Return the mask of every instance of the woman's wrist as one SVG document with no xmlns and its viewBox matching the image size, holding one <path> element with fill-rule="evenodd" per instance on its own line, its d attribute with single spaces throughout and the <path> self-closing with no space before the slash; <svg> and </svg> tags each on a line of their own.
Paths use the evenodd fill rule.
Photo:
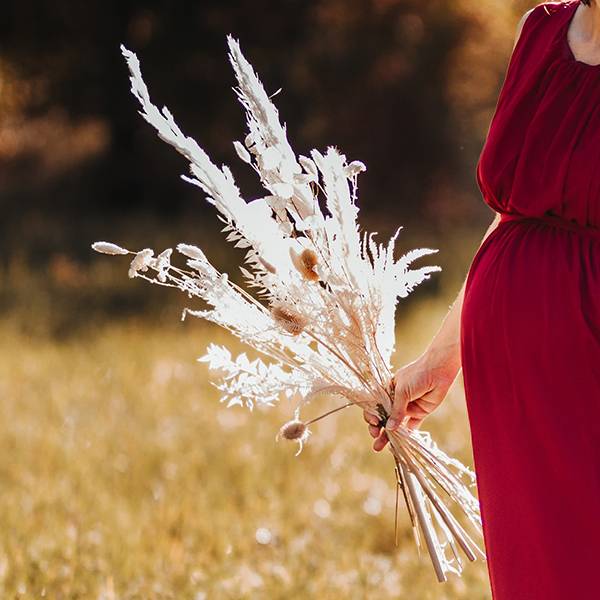
<svg viewBox="0 0 600 600">
<path fill-rule="evenodd" d="M 424 362 L 433 368 L 444 368 L 455 375 L 461 367 L 461 355 L 460 340 L 458 339 L 455 341 L 432 341 L 423 354 L 423 358 Z"/>
</svg>

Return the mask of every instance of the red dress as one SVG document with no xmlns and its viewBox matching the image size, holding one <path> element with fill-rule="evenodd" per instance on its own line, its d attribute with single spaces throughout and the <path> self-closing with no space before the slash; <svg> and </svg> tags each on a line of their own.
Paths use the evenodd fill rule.
<svg viewBox="0 0 600 600">
<path fill-rule="evenodd" d="M 507 69 L 503 85 L 475 173 L 485 202 L 503 218 L 478 249 L 469 268 L 461 317 L 461 348 L 463 375 L 490 578 L 494 600 L 600 600 L 600 67 L 576 60 L 567 42 L 567 31 L 580 0 L 538 4 L 526 20 Z"/>
</svg>

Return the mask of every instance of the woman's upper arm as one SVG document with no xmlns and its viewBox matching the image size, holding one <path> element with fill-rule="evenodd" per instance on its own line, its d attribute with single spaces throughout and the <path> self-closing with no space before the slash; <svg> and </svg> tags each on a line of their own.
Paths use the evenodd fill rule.
<svg viewBox="0 0 600 600">
<path fill-rule="evenodd" d="M 525 12 L 519 21 L 517 25 L 515 39 L 513 47 L 513 51 L 517 43 L 519 38 L 525 22 L 528 16 L 532 13 L 535 8 L 535 7 Z"/>
</svg>

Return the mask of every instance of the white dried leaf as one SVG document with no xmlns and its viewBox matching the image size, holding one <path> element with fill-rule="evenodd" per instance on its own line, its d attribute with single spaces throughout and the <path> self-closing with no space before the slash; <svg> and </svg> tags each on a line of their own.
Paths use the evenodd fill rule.
<svg viewBox="0 0 600 600">
<path fill-rule="evenodd" d="M 157 271 L 157 279 L 162 283 L 167 282 L 167 274 L 169 269 L 171 268 L 170 259 L 173 251 L 172 248 L 168 248 L 159 254 L 156 258 L 151 260 L 150 263 L 151 268 Z"/>
<path fill-rule="evenodd" d="M 294 175 L 294 181 L 299 184 L 304 184 L 312 182 L 317 181 L 317 177 L 315 174 L 309 173 L 302 173 Z"/>
<path fill-rule="evenodd" d="M 250 154 L 241 142 L 237 141 L 233 141 L 234 147 L 240 159 L 249 164 L 251 164 L 251 156 Z"/>
<path fill-rule="evenodd" d="M 277 168 L 281 162 L 281 153 L 278 148 L 274 147 L 267 148 L 261 153 L 260 158 L 261 167 L 266 170 L 273 170 Z"/>
<path fill-rule="evenodd" d="M 306 172 L 312 175 L 316 178 L 318 178 L 318 171 L 316 165 L 312 159 L 302 155 L 300 155 L 298 159 L 300 163 Z"/>
<path fill-rule="evenodd" d="M 292 185 L 288 183 L 275 183 L 270 185 L 270 189 L 271 189 L 273 193 L 282 198 L 286 199 L 290 199 L 293 195 L 294 189 Z"/>
</svg>

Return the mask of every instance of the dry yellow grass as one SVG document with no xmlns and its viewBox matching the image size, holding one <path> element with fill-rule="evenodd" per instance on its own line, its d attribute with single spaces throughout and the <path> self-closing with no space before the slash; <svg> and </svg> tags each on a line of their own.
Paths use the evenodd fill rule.
<svg viewBox="0 0 600 600">
<path fill-rule="evenodd" d="M 0 325 L 0 456 L 0 598 L 57 598 L 324 599 L 405 598 L 413 600 L 489 599 L 485 563 L 468 564 L 463 578 L 438 585 L 427 557 L 418 557 L 404 513 L 399 548 L 394 548 L 394 493 L 391 457 L 370 451 L 370 439 L 356 409 L 350 409 L 316 424 L 304 452 L 295 459 L 296 445 L 274 440 L 279 427 L 292 413 L 287 405 L 251 413 L 238 407 L 225 409 L 206 379 L 206 366 L 195 362 L 209 340 L 232 341 L 199 322 L 178 323 L 176 313 L 168 324 L 128 321 L 83 334 L 66 341 L 28 337 L 6 323 Z M 459 377 L 443 407 L 425 423 L 443 447 L 465 461 L 472 463 L 462 384 Z M 419 311 L 401 325 L 399 333 L 415 345 L 399 352 L 398 361 L 415 357 L 439 323 L 447 303 L 421 304 Z M 315 416 L 325 405 L 309 407 L 304 416 Z"/>
</svg>

